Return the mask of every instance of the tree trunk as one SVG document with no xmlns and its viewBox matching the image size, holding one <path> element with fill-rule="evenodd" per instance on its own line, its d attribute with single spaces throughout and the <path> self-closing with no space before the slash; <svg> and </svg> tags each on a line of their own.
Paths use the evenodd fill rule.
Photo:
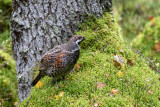
<svg viewBox="0 0 160 107">
<path fill-rule="evenodd" d="M 11 27 L 12 45 L 15 61 L 16 59 L 16 65 L 18 84 L 18 89 L 20 102 L 26 98 L 29 94 L 31 89 L 30 83 L 31 85 L 31 77 L 32 69 L 35 65 L 38 60 L 40 60 L 41 56 L 47 51 L 57 45 L 66 42 L 69 36 L 73 35 L 76 29 L 77 30 L 78 29 L 77 24 L 82 22 L 83 18 L 83 15 L 87 14 L 87 15 L 91 14 L 96 16 L 99 17 L 103 14 L 104 10 L 112 11 L 111 10 L 112 4 L 112 0 L 13 0 L 13 9 L 11 21 Z"/>
</svg>

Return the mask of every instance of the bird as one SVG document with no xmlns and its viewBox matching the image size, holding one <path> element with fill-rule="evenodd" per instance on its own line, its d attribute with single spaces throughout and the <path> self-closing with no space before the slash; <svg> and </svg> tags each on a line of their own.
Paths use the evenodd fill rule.
<svg viewBox="0 0 160 107">
<path fill-rule="evenodd" d="M 31 86 L 35 86 L 40 79 L 45 76 L 53 77 L 52 84 L 55 84 L 56 80 L 61 79 L 65 79 L 65 76 L 69 73 L 71 72 L 74 67 L 74 66 L 77 62 L 79 58 L 80 52 L 80 46 L 79 46 L 82 41 L 86 39 L 86 38 L 80 35 L 74 35 L 76 36 L 72 36 L 67 43 L 63 43 L 65 44 L 55 46 L 54 48 L 45 53 L 42 57 L 40 61 L 39 69 L 39 73 L 36 77 L 31 84 Z"/>
</svg>

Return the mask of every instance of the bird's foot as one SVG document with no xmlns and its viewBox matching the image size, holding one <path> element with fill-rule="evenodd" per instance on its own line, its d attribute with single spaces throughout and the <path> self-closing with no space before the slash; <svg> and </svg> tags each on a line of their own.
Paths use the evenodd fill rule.
<svg viewBox="0 0 160 107">
<path fill-rule="evenodd" d="M 55 85 L 56 82 L 59 82 L 65 80 L 65 76 L 61 76 L 63 77 L 58 79 L 53 78 L 51 84 L 52 86 Z"/>
<path fill-rule="evenodd" d="M 53 78 L 51 82 L 51 85 L 54 86 L 56 82 L 56 79 Z"/>
</svg>

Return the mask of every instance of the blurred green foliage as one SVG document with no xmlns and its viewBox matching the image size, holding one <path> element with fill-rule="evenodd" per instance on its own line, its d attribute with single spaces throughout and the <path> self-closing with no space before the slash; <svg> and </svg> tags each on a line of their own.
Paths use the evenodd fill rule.
<svg viewBox="0 0 160 107">
<path fill-rule="evenodd" d="M 159 63 L 160 65 L 160 17 L 154 17 L 150 22 L 146 23 L 146 24 L 142 32 L 138 35 L 137 34 L 137 38 L 136 36 L 131 43 L 132 46 L 136 49 L 140 48 L 141 51 L 144 56 L 147 57 L 154 62 L 155 62 L 155 65 L 160 68 Z M 153 65 L 152 67 L 154 67 Z"/>
<path fill-rule="evenodd" d="M 132 41 L 134 37 L 136 37 L 139 33 L 143 31 L 145 24 L 149 21 L 151 17 L 156 17 L 160 15 L 160 4 L 159 0 L 113 0 L 114 4 L 114 10 L 115 14 L 117 11 L 119 15 L 119 24 L 121 25 L 122 29 L 123 35 L 128 42 Z"/>
<path fill-rule="evenodd" d="M 8 30 L 9 30 L 9 20 L 11 15 L 12 7 L 12 0 L 0 0 L 0 33 L 5 31 Z"/>
<path fill-rule="evenodd" d="M 15 63 L 11 55 L 7 53 L 10 53 L 10 48 L 11 50 L 10 45 L 11 45 L 10 42 L 9 37 L 10 39 L 9 35 L 11 35 L 7 32 L 3 34 L 0 34 L 0 38 L 1 36 L 0 41 L 4 41 L 2 42 L 0 42 L 0 46 L 3 46 L 4 43 L 6 47 L 7 46 L 8 47 L 3 48 L 5 47 L 0 47 L 0 88 L 1 86 L 0 91 L 0 102 L 2 106 L 9 107 L 14 106 L 14 103 L 17 99 L 17 81 L 16 76 Z"/>
<path fill-rule="evenodd" d="M 2 107 L 11 107 L 15 106 L 16 103 L 14 103 L 18 100 L 17 91 L 17 83 L 16 74 L 15 63 L 12 56 L 11 42 L 11 38 L 9 30 L 10 18 L 11 13 L 12 9 L 12 0 L 0 0 L 0 103 Z"/>
<path fill-rule="evenodd" d="M 115 12 L 119 13 L 118 20 L 122 28 L 123 36 L 126 40 L 127 44 L 132 46 L 135 50 L 140 51 L 143 56 L 147 58 L 150 63 L 151 67 L 152 68 L 157 70 L 158 67 L 160 68 L 159 66 L 160 60 L 160 53 L 155 51 L 155 45 L 160 42 L 160 26 L 159 22 L 160 10 L 160 4 L 159 0 L 113 0 L 115 5 L 114 6 L 114 12 L 117 13 Z M 153 66 L 156 65 L 158 65 L 157 66 Z"/>
<path fill-rule="evenodd" d="M 5 52 L 11 55 L 12 55 L 12 51 L 11 40 L 10 32 L 8 31 L 5 32 L 0 34 L 0 49 L 1 49 Z"/>
</svg>

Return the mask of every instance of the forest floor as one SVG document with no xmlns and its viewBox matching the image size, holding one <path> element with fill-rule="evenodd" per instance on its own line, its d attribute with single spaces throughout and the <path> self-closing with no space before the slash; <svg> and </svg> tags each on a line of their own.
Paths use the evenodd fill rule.
<svg viewBox="0 0 160 107">
<path fill-rule="evenodd" d="M 30 96 L 21 106 L 25 106 L 27 101 L 29 101 L 28 105 L 33 107 L 49 105 L 51 106 L 58 105 L 59 107 L 68 105 L 69 106 L 139 106 L 158 106 L 160 103 L 160 98 L 159 94 L 160 90 L 160 83 L 158 83 L 160 79 L 159 73 L 160 65 L 159 66 L 160 60 L 160 16 L 159 18 L 160 10 L 160 3 L 156 0 L 133 0 L 122 2 L 122 0 L 113 0 L 114 4 L 113 9 L 115 18 L 118 23 L 121 27 L 121 32 L 119 32 L 120 29 L 118 25 L 111 23 L 107 14 L 102 18 L 96 19 L 92 22 L 87 20 L 85 24 L 81 26 L 82 30 L 76 33 L 78 34 L 85 35 L 88 40 L 81 45 L 82 49 L 80 58 L 78 62 L 75 67 L 75 72 L 68 75 L 66 81 L 62 81 L 56 84 L 54 87 L 50 85 L 51 78 L 46 77 L 39 82 L 36 87 L 32 89 L 31 100 L 29 100 Z M 0 90 L 0 106 L 18 106 L 17 86 L 16 77 L 15 64 L 12 56 L 11 45 L 11 40 L 10 33 L 7 29 L 0 34 L 0 87 L 2 87 Z M 105 37 L 107 35 L 112 35 L 116 36 L 116 40 L 115 38 Z M 107 46 L 104 51 L 101 48 L 103 45 Z M 96 37 L 100 38 L 98 42 L 93 41 L 98 38 Z M 119 43 L 117 39 L 122 40 Z M 109 26 L 113 25 L 113 27 Z"/>
</svg>

